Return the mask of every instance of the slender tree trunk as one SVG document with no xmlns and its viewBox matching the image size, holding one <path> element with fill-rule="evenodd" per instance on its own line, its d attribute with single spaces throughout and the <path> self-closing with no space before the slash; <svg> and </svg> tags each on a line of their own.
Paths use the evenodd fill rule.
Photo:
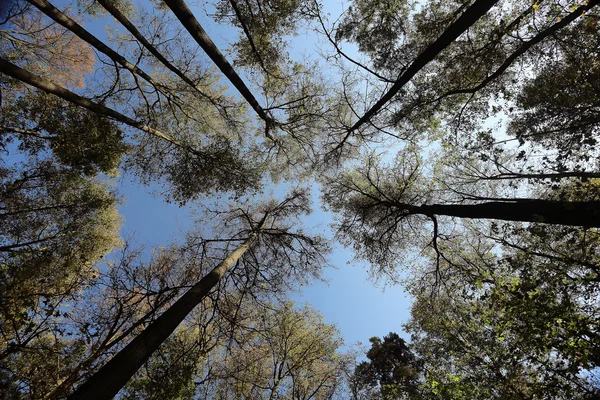
<svg viewBox="0 0 600 400">
<path fill-rule="evenodd" d="M 392 86 L 389 91 L 384 94 L 382 98 L 363 115 L 349 130 L 349 132 L 355 131 L 368 121 L 388 102 L 422 69 L 440 53 L 458 38 L 463 33 L 474 24 L 496 4 L 499 0 L 477 0 L 431 44 L 423 50 Z"/>
<path fill-rule="evenodd" d="M 246 241 L 245 241 L 203 278 L 190 289 L 142 332 L 74 392 L 68 399 L 105 400 L 112 399 L 119 391 L 149 358 L 152 354 L 172 333 L 185 318 L 206 296 L 217 284 L 234 263 L 252 246 L 264 224 L 267 215 L 265 215 L 258 226 Z"/>
<path fill-rule="evenodd" d="M 163 0 L 167 5 L 178 18 L 182 24 L 210 58 L 218 67 L 255 111 L 259 117 L 265 121 L 268 127 L 274 123 L 272 118 L 268 116 L 241 78 L 213 42 L 183 0 Z"/>
<path fill-rule="evenodd" d="M 478 180 L 505 180 L 528 179 L 559 179 L 574 178 L 587 179 L 600 178 L 600 172 L 572 171 L 567 172 L 547 173 L 534 173 L 530 174 L 524 173 L 499 173 L 501 174 L 475 178 Z"/>
<path fill-rule="evenodd" d="M 600 227 L 600 201 L 578 202 L 543 200 L 535 199 L 531 200 L 520 200 L 512 202 L 506 201 L 497 201 L 478 204 L 458 205 L 432 204 L 433 205 L 412 206 L 398 203 L 394 206 L 405 210 L 410 214 L 435 215 L 442 215 L 462 218 L 481 219 L 493 219 L 513 221 L 530 222 L 587 227 Z"/>
<path fill-rule="evenodd" d="M 113 3 L 111 0 L 98 0 L 99 3 L 137 39 L 144 47 L 166 67 L 199 93 L 203 97 L 209 100 L 213 105 L 218 106 L 217 101 L 207 94 L 201 91 L 195 83 L 178 68 L 165 58 L 141 33 Z"/>
<path fill-rule="evenodd" d="M 26 0 L 39 9 L 56 22 L 66 28 L 115 62 L 121 65 L 132 73 L 140 76 L 159 91 L 172 100 L 174 100 L 172 95 L 163 92 L 164 85 L 156 81 L 149 75 L 138 67 L 110 48 L 72 19 L 63 13 L 46 0 Z"/>
<path fill-rule="evenodd" d="M 44 91 L 55 95 L 67 101 L 87 109 L 100 115 L 106 116 L 123 123 L 146 132 L 169 142 L 177 146 L 188 150 L 195 154 L 200 155 L 199 152 L 181 143 L 171 136 L 128 117 L 110 108 L 80 96 L 39 76 L 33 74 L 19 67 L 4 59 L 0 58 L 0 72 L 19 80 Z"/>
</svg>

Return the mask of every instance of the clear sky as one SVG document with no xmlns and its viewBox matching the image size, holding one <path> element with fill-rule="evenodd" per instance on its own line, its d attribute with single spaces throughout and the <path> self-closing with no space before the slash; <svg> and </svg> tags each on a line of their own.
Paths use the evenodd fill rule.
<svg viewBox="0 0 600 400">
<path fill-rule="evenodd" d="M 392 331 L 400 333 L 402 323 L 408 319 L 409 300 L 400 286 L 376 287 L 369 278 L 366 263 L 353 261 L 353 252 L 337 245 L 331 255 L 331 263 L 336 267 L 323 270 L 323 276 L 328 282 L 315 282 L 303 288 L 292 298 L 300 304 L 307 303 L 324 314 L 326 322 L 337 325 L 347 345 L 358 342 L 366 343 L 371 336 L 382 336 Z M 149 246 L 163 246 L 177 240 L 179 234 L 191 226 L 193 210 L 193 204 L 181 208 L 176 205 L 165 203 L 160 195 L 152 194 L 153 189 L 136 184 L 125 178 L 121 178 L 118 189 L 125 199 L 119 210 L 124 217 L 122 233 L 126 236 L 133 236 L 139 244 L 145 244 Z M 321 210 L 316 210 L 312 215 L 304 219 L 307 227 L 319 226 L 329 231 L 328 225 L 332 217 Z"/>
<path fill-rule="evenodd" d="M 352 251 L 336 245 L 330 259 L 336 269 L 325 269 L 322 276 L 329 282 L 315 282 L 293 295 L 293 299 L 300 304 L 307 303 L 323 313 L 326 322 L 336 324 L 348 346 L 358 342 L 367 343 L 371 336 L 382 336 L 392 331 L 401 333 L 402 328 L 401 324 L 407 320 L 410 306 L 408 297 L 399 286 L 387 286 L 384 291 L 382 285 L 377 286 L 369 278 L 366 264 L 355 261 Z M 119 209 L 124 218 L 122 231 L 124 236 L 133 236 L 137 243 L 152 246 L 163 246 L 178 240 L 177 236 L 189 228 L 193 219 L 193 204 L 181 208 L 174 204 L 167 204 L 160 195 L 151 192 L 156 190 L 130 181 L 126 176 L 119 180 L 119 191 L 125 200 Z M 235 40 L 237 34 L 235 30 L 219 27 L 203 14 L 201 10 L 195 9 L 196 15 L 219 48 L 226 50 L 228 40 Z M 319 230 L 330 230 L 331 216 L 318 208 L 318 204 L 314 204 L 315 212 L 304 220 L 308 227 L 319 225 Z M 310 51 L 315 42 L 307 33 L 294 39 L 294 44 L 304 55 Z M 329 7 L 327 11 L 333 14 L 340 7 L 332 2 L 327 2 Z M 98 20 L 91 26 L 98 29 Z M 91 29 L 88 23 L 86 28 Z"/>
</svg>

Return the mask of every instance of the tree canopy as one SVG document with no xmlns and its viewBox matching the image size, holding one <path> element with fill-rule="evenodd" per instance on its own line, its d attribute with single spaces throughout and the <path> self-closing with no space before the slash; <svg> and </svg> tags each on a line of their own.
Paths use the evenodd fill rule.
<svg viewBox="0 0 600 400">
<path fill-rule="evenodd" d="M 405 398 L 592 399 L 600 392 L 598 229 L 600 225 L 600 174 L 597 149 L 600 121 L 600 0 L 451 0 L 355 0 L 337 7 L 318 0 L 220 0 L 199 4 L 178 0 L 137 3 L 126 0 L 71 1 L 15 0 L 0 4 L 0 397 L 36 399 L 181 398 L 400 399 Z M 288 296 L 323 274 L 334 241 L 353 249 L 357 259 L 365 260 L 374 279 L 403 286 L 412 296 L 411 316 L 403 333 L 371 338 L 371 348 L 350 367 L 355 350 L 343 348 L 339 332 L 311 308 L 293 305 Z M 197 210 L 193 227 L 165 247 L 144 250 L 122 235 L 118 177 L 142 184 L 166 201 Z M 320 192 L 320 204 L 333 219 L 331 236 L 323 236 L 304 224 Z"/>
</svg>

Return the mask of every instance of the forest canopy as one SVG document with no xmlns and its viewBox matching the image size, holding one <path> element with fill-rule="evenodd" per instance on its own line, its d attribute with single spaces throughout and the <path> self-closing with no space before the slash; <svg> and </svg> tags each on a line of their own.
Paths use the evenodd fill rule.
<svg viewBox="0 0 600 400">
<path fill-rule="evenodd" d="M 600 0 L 426 0 L 353 0 L 339 6 L 316 0 L 216 0 L 211 2 L 103 0 L 13 0 L 0 3 L 0 398 L 22 399 L 386 399 L 593 399 L 600 396 L 600 153 Z M 399 332 L 370 338 L 370 348 L 345 342 L 332 317 L 291 301 L 302 287 L 311 285 L 336 266 L 338 243 L 350 249 L 376 283 L 400 286 L 411 295 L 410 318 Z M 119 188 L 124 179 L 167 203 L 194 210 L 186 231 L 152 249 L 125 235 L 122 205 L 129 200 Z M 311 227 L 310 214 L 316 209 L 328 216 L 329 229 Z"/>
</svg>

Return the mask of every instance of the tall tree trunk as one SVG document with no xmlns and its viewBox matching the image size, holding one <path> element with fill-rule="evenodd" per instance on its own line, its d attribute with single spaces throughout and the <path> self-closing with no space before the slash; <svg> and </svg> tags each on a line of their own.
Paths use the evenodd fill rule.
<svg viewBox="0 0 600 400">
<path fill-rule="evenodd" d="M 123 123 L 151 134 L 198 155 L 202 155 L 197 151 L 188 146 L 181 143 L 171 136 L 158 130 L 130 118 L 110 108 L 78 95 L 39 76 L 33 74 L 0 57 L 0 72 L 12 77 L 46 92 L 57 96 L 67 101 L 87 109 L 100 115 L 106 116 Z"/>
<path fill-rule="evenodd" d="M 140 76 L 149 83 L 157 90 L 165 95 L 172 101 L 176 100 L 172 95 L 164 92 L 165 85 L 158 82 L 145 72 L 138 67 L 110 48 L 72 19 L 63 13 L 46 0 L 26 0 L 39 9 L 56 22 L 66 28 L 115 62 L 121 65 L 132 73 Z"/>
<path fill-rule="evenodd" d="M 219 106 L 218 102 L 209 95 L 200 90 L 195 82 L 194 82 L 178 68 L 165 58 L 156 47 L 153 46 L 141 33 L 113 3 L 111 0 L 97 0 L 101 5 L 118 21 L 154 56 L 166 67 L 199 93 L 200 95 L 208 100 L 217 107 Z"/>
<path fill-rule="evenodd" d="M 68 399 L 105 400 L 112 399 L 119 391 L 149 358 L 152 354 L 172 333 L 185 318 L 206 296 L 217 284 L 234 263 L 252 246 L 265 223 L 267 215 L 266 213 L 256 228 L 246 240 L 211 271 L 190 289 L 142 332 L 74 392 Z"/>
<path fill-rule="evenodd" d="M 267 123 L 267 128 L 274 124 L 274 120 L 268 116 L 241 78 L 213 42 L 183 0 L 163 0 L 177 17 L 182 24 L 210 58 L 218 67 L 255 111 L 259 117 Z"/>
<path fill-rule="evenodd" d="M 600 178 L 600 172 L 572 171 L 566 171 L 568 172 L 545 173 L 500 173 L 496 175 L 477 177 L 473 179 L 480 180 L 506 180 L 529 179 L 551 179 L 556 180 L 570 178 L 589 179 Z"/>
<path fill-rule="evenodd" d="M 355 131 L 372 118 L 388 102 L 422 69 L 442 51 L 447 47 L 491 9 L 499 0 L 477 0 L 431 44 L 424 49 L 404 72 L 400 76 L 393 85 L 388 92 L 386 92 L 378 102 L 374 105 L 349 129 L 349 133 Z"/>
<path fill-rule="evenodd" d="M 456 205 L 434 204 L 430 205 L 414 206 L 398 203 L 388 203 L 395 207 L 406 210 L 408 214 L 419 214 L 431 216 L 436 215 L 442 215 L 462 218 L 481 219 L 493 219 L 513 221 L 530 222 L 587 227 L 600 227 L 600 201 L 579 202 L 559 201 L 533 199 L 531 200 L 520 200 L 512 202 L 506 201 L 495 201 L 478 204 Z"/>
</svg>

